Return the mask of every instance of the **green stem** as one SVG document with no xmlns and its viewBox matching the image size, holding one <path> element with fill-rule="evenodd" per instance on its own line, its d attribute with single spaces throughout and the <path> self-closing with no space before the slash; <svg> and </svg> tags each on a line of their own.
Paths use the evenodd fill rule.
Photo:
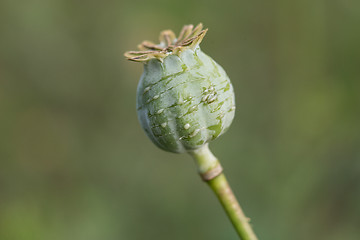
<svg viewBox="0 0 360 240">
<path fill-rule="evenodd" d="M 252 229 L 249 223 L 249 219 L 245 215 L 242 210 L 225 176 L 222 172 L 222 169 L 220 164 L 216 157 L 212 154 L 207 145 L 195 151 L 189 152 L 193 157 L 197 164 L 199 173 L 203 179 L 203 180 L 207 182 L 210 187 L 214 192 L 218 198 L 239 236 L 243 240 L 258 240 Z"/>
</svg>

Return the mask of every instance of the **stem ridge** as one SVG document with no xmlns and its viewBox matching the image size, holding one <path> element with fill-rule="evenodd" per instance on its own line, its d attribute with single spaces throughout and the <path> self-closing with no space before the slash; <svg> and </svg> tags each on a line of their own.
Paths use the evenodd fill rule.
<svg viewBox="0 0 360 240">
<path fill-rule="evenodd" d="M 220 175 L 223 171 L 223 169 L 220 163 L 218 164 L 213 168 L 206 172 L 202 174 L 200 174 L 201 177 L 203 181 L 207 182 L 211 180 Z"/>
</svg>

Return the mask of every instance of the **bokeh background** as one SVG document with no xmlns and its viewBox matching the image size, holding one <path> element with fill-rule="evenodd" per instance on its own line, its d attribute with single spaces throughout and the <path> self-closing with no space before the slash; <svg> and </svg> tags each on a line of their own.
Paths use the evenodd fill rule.
<svg viewBox="0 0 360 240">
<path fill-rule="evenodd" d="M 67 0 L 0 0 L 0 240 L 100 240 L 127 240 L 150 239 L 162 240 L 205 239 L 238 239 L 215 197 L 197 175 L 193 161 L 189 156 L 166 153 L 156 148 L 144 134 L 137 120 L 135 102 L 137 82 L 142 72 L 142 64 L 125 61 L 123 52 L 134 49 L 144 39 L 156 41 L 160 31 L 168 28 L 178 32 L 184 24 L 203 22 L 209 29 L 201 48 L 225 68 L 235 87 L 237 104 L 236 117 L 230 131 L 210 145 L 214 153 L 220 158 L 234 190 L 260 239 L 281 240 L 325 239 L 330 240 L 355 240 L 360 238 L 360 45 L 360 0 L 244 1 L 216 0 L 150 1 L 126 0 L 81 1 Z"/>
</svg>

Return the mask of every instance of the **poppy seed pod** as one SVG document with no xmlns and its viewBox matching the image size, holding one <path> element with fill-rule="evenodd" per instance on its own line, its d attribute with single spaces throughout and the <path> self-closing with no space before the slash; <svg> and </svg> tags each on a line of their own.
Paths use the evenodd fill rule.
<svg viewBox="0 0 360 240">
<path fill-rule="evenodd" d="M 235 103 L 233 88 L 229 78 L 221 66 L 200 50 L 199 45 L 208 30 L 203 30 L 202 23 L 194 28 L 190 25 L 184 26 L 178 37 L 170 30 L 163 31 L 160 35 L 160 44 L 156 44 L 146 41 L 139 45 L 139 51 L 131 51 L 124 53 L 128 60 L 144 63 L 144 71 L 139 82 L 137 92 L 137 110 L 139 120 L 148 137 L 159 147 L 164 150 L 177 153 L 188 152 L 199 148 L 223 134 L 229 127 L 234 117 Z"/>
</svg>

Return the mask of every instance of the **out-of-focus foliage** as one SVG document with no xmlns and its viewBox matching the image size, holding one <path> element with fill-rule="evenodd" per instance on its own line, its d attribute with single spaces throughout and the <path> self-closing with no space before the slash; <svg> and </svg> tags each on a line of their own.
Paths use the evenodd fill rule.
<svg viewBox="0 0 360 240">
<path fill-rule="evenodd" d="M 135 50 L 137 44 L 146 39 L 155 41 L 161 30 L 170 28 L 178 32 L 184 24 L 203 22 L 209 31 L 201 47 L 225 68 L 235 87 L 237 106 L 235 121 L 228 133 L 212 144 L 213 151 L 221 160 L 234 190 L 252 223 L 260 239 L 287 240 L 319 239 L 334 240 L 354 240 L 359 238 L 360 208 L 360 66 L 360 1 L 321 0 L 277 1 L 191 1 L 134 1 L 2 0 L 0 4 L 0 240 L 75 240 L 200 239 L 237 239 L 236 235 L 217 201 L 205 184 L 200 181 L 190 157 L 163 152 L 154 146 L 141 130 L 136 117 L 135 102 L 136 85 L 142 71 L 142 64 L 127 62 L 122 55 L 125 50 Z"/>
</svg>

